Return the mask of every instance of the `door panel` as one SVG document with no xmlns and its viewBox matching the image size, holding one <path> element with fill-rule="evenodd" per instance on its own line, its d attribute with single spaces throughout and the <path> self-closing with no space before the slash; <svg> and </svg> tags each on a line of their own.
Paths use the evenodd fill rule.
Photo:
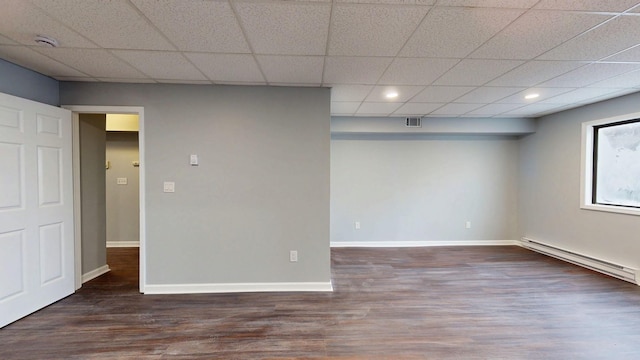
<svg viewBox="0 0 640 360">
<path fill-rule="evenodd" d="M 0 195 L 0 327 L 38 310 L 72 293 L 74 289 L 74 252 L 71 144 L 71 113 L 67 110 L 0 93 Z"/>
</svg>

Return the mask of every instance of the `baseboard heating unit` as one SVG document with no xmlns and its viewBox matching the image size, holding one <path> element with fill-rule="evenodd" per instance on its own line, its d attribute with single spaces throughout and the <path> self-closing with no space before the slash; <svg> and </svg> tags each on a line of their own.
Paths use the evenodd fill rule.
<svg viewBox="0 0 640 360">
<path fill-rule="evenodd" d="M 627 267 L 597 259 L 548 245 L 529 238 L 521 238 L 521 246 L 534 251 L 565 261 L 620 279 L 639 285 L 640 275 L 637 269 L 632 269 Z"/>
</svg>

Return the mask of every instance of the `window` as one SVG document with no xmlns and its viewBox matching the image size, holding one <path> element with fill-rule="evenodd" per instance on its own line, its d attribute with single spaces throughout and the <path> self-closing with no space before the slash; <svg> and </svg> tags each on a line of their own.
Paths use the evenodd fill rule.
<svg viewBox="0 0 640 360">
<path fill-rule="evenodd" d="M 584 123 L 583 129 L 582 208 L 640 215 L 640 113 L 625 116 Z"/>
</svg>

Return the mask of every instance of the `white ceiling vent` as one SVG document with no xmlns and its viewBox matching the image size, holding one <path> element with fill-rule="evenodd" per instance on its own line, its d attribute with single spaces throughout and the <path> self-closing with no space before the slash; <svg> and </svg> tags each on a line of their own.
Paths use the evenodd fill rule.
<svg viewBox="0 0 640 360">
<path fill-rule="evenodd" d="M 34 39 L 35 42 L 40 45 L 48 47 L 58 47 L 58 43 L 56 39 L 45 36 L 39 35 L 37 35 Z"/>
<path fill-rule="evenodd" d="M 406 119 L 405 126 L 408 127 L 414 128 L 418 128 L 422 127 L 421 122 L 422 118 L 420 117 L 407 117 Z"/>
</svg>

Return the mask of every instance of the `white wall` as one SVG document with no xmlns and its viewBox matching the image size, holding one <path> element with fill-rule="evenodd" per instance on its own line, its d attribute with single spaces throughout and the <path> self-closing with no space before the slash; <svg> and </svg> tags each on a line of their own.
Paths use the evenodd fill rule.
<svg viewBox="0 0 640 360">
<path fill-rule="evenodd" d="M 414 242 L 472 240 L 517 240 L 517 222 L 516 213 L 518 141 L 511 137 L 443 135 L 362 135 L 334 135 L 331 144 L 331 242 Z M 360 221 L 361 229 L 357 230 L 353 224 Z M 471 221 L 471 229 L 466 228 L 466 221 Z"/>
<path fill-rule="evenodd" d="M 307 88 L 149 84 L 77 83 L 62 82 L 60 86 L 60 102 L 66 105 L 95 105 L 144 106 L 144 128 L 146 193 L 146 263 L 147 285 L 170 285 L 248 283 L 328 283 L 330 279 L 329 219 L 330 91 L 325 88 Z M 163 181 L 175 181 L 176 193 L 163 193 Z M 189 166 L 189 154 L 199 154 L 200 166 Z M 289 250 L 298 250 L 299 260 L 296 264 L 289 262 Z"/>
<path fill-rule="evenodd" d="M 622 97 L 544 117 L 540 119 L 537 133 L 526 137 L 521 142 L 520 154 L 519 207 L 519 234 L 582 254 L 633 268 L 640 268 L 640 216 L 601 212 L 580 209 L 581 123 L 590 121 L 640 111 L 640 93 Z"/>
<path fill-rule="evenodd" d="M 124 243 L 130 244 L 139 242 L 139 167 L 133 166 L 132 161 L 139 161 L 138 133 L 133 131 L 123 132 L 116 132 L 108 131 L 106 135 L 106 159 L 110 164 L 110 168 L 106 170 L 106 237 L 108 246 L 118 246 Z M 121 184 L 117 183 L 117 178 L 126 178 L 127 184 Z"/>
</svg>

